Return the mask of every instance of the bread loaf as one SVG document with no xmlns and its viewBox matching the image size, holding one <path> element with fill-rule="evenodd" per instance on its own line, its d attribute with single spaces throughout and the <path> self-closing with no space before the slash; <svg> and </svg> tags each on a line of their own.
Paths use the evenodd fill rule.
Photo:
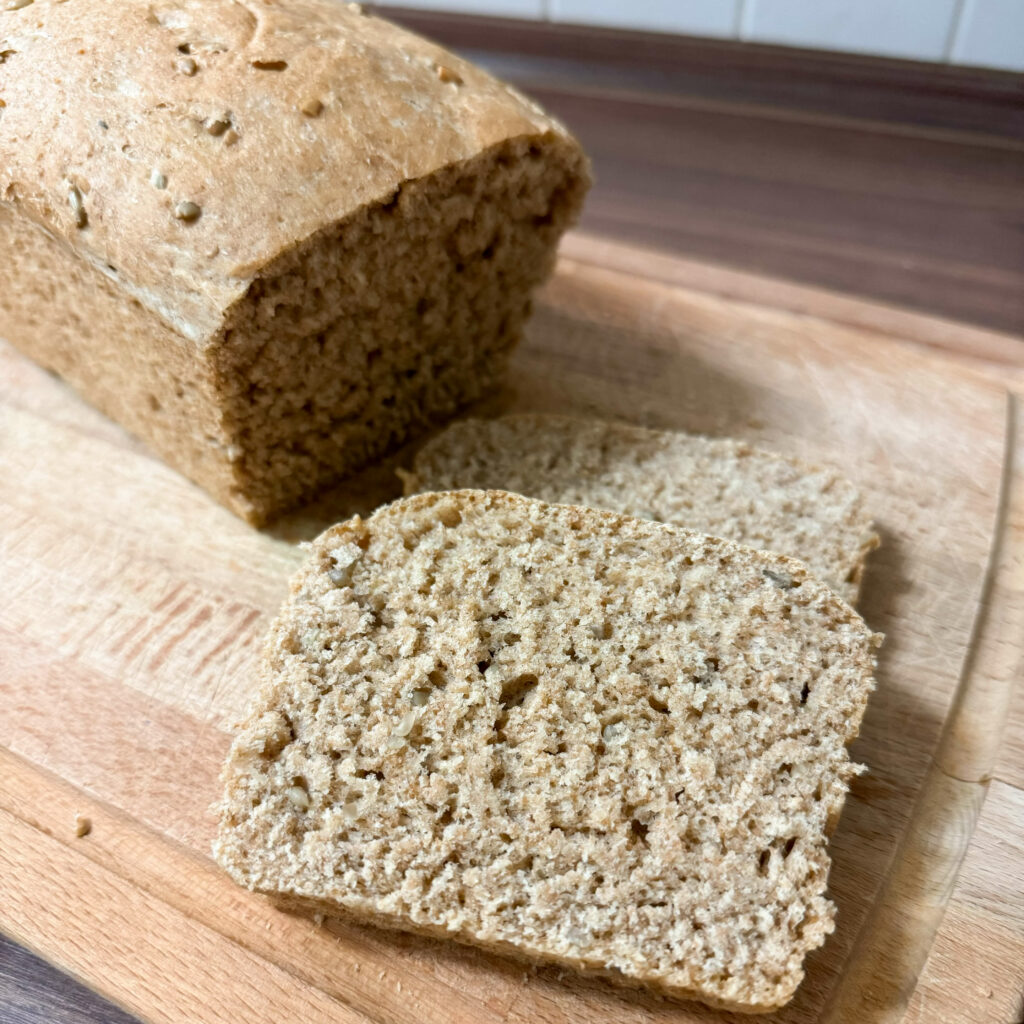
<svg viewBox="0 0 1024 1024">
<path fill-rule="evenodd" d="M 491 420 L 471 419 L 454 423 L 426 444 L 416 456 L 412 474 L 405 474 L 406 492 L 490 487 L 518 492 L 548 501 L 587 505 L 683 526 L 798 558 L 849 601 L 855 602 L 867 555 L 879 543 L 862 495 L 840 472 L 761 450 L 741 442 L 645 429 L 625 424 L 552 415 L 513 415 Z"/>
<path fill-rule="evenodd" d="M 586 162 L 576 142 L 532 103 L 456 56 L 358 8 L 335 0 L 290 0 L 286 3 L 174 0 L 30 0 L 0 9 L 0 334 L 65 379 L 221 501 L 253 522 L 261 522 L 492 386 L 528 315 L 531 289 L 549 273 L 558 237 L 578 213 L 587 184 Z"/>
<path fill-rule="evenodd" d="M 771 1010 L 787 1001 L 802 978 L 802 959 L 832 931 L 834 909 L 824 895 L 829 864 L 825 840 L 839 813 L 853 767 L 844 749 L 857 732 L 872 683 L 876 639 L 854 611 L 795 561 L 670 526 L 503 493 L 468 491 L 415 496 L 332 528 L 316 540 L 268 637 L 258 701 L 234 741 L 224 772 L 225 792 L 215 856 L 238 882 L 283 901 L 575 968 L 740 1010 Z"/>
</svg>

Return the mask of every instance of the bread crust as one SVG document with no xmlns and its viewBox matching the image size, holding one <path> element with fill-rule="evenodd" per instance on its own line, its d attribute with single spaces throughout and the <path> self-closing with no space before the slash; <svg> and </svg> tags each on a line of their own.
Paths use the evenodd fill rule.
<svg viewBox="0 0 1024 1024">
<path fill-rule="evenodd" d="M 394 194 L 400 185 L 472 157 L 504 140 L 519 137 L 569 137 L 563 128 L 517 92 L 446 50 L 390 23 L 337 0 L 294 0 L 278 4 L 217 0 L 191 5 L 133 0 L 76 0 L 72 3 L 38 0 L 23 8 L 0 12 L 0 99 L 0 200 L 113 280 L 117 287 L 198 347 L 213 342 L 227 310 L 242 297 L 261 269 L 316 232 Z"/>
</svg>

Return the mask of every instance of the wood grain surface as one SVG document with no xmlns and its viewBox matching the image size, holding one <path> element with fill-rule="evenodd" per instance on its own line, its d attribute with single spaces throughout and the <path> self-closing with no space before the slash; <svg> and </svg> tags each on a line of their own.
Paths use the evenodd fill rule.
<svg viewBox="0 0 1024 1024">
<path fill-rule="evenodd" d="M 287 914 L 233 885 L 209 858 L 219 765 L 229 743 L 228 726 L 246 707 L 261 636 L 301 555 L 296 544 L 331 522 L 399 494 L 388 464 L 268 532 L 254 531 L 217 506 L 51 377 L 4 346 L 0 349 L 0 668 L 0 928 L 149 1021 L 271 1020 L 533 1022 L 669 1022 L 744 1019 L 514 964 L 455 947 Z M 1024 625 L 1022 466 L 1015 404 L 999 379 L 869 325 L 883 315 L 794 312 L 736 296 L 736 281 L 697 291 L 662 263 L 661 281 L 636 274 L 643 253 L 605 253 L 604 267 L 586 263 L 587 238 L 576 238 L 545 295 L 504 390 L 476 411 L 559 408 L 743 438 L 843 466 L 869 493 L 883 539 L 864 584 L 862 609 L 871 626 L 887 633 L 874 694 L 854 754 L 872 770 L 856 782 L 834 841 L 830 891 L 839 908 L 838 930 L 808 962 L 807 980 L 778 1022 L 956 1019 L 971 983 L 992 988 L 973 1020 L 1004 1024 L 1020 1003 L 1020 909 L 1010 897 L 1024 863 L 1014 816 L 1021 805 L 1019 731 L 1012 716 Z M 80 815 L 92 822 L 88 835 L 75 834 Z"/>
</svg>

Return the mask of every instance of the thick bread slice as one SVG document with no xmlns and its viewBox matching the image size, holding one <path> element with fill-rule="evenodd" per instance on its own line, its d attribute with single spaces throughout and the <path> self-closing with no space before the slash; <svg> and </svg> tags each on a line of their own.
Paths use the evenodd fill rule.
<svg viewBox="0 0 1024 1024">
<path fill-rule="evenodd" d="M 406 478 L 406 491 L 500 488 L 547 500 L 603 508 L 691 528 L 800 559 L 849 601 L 855 602 L 866 556 L 879 542 L 858 490 L 838 472 L 758 449 L 740 442 L 643 429 L 624 424 L 551 415 L 514 415 L 492 420 L 468 420 L 452 425 L 423 447 L 416 458 L 412 475 Z"/>
<path fill-rule="evenodd" d="M 551 505 L 505 492 L 465 492 L 417 495 L 332 528 L 317 539 L 268 638 L 260 696 L 226 761 L 217 858 L 238 882 L 282 900 L 580 969 L 742 1011 L 770 1010 L 788 1001 L 801 979 L 803 958 L 832 930 L 834 907 L 823 895 L 830 863 L 825 846 L 855 767 L 846 756 L 871 691 L 876 638 L 849 606 L 792 560 L 681 529 L 591 509 Z"/>
</svg>

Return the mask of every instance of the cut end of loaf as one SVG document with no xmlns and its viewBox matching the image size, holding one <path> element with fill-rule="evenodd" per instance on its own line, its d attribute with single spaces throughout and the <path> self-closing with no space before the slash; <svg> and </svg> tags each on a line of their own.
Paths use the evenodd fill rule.
<svg viewBox="0 0 1024 1024">
<path fill-rule="evenodd" d="M 230 315 L 222 341 L 212 353 L 234 480 L 223 500 L 252 521 L 261 523 L 380 455 L 427 425 L 443 420 L 496 386 L 530 311 L 532 293 L 553 268 L 558 239 L 578 215 L 589 180 L 583 154 L 571 138 L 552 132 L 505 141 L 471 160 L 401 186 L 388 201 L 371 206 L 314 237 L 262 273 Z"/>
<path fill-rule="evenodd" d="M 316 542 L 268 639 L 261 696 L 230 751 L 216 857 L 237 881 L 288 902 L 335 910 L 368 922 L 441 936 L 738 1010 L 769 1010 L 787 1002 L 802 978 L 804 956 L 832 931 L 833 908 L 824 895 L 829 864 L 825 842 L 854 770 L 844 748 L 857 732 L 871 686 L 876 641 L 859 616 L 795 562 L 703 535 L 590 509 L 550 505 L 506 493 L 469 491 L 412 497 L 327 531 Z"/>
</svg>

